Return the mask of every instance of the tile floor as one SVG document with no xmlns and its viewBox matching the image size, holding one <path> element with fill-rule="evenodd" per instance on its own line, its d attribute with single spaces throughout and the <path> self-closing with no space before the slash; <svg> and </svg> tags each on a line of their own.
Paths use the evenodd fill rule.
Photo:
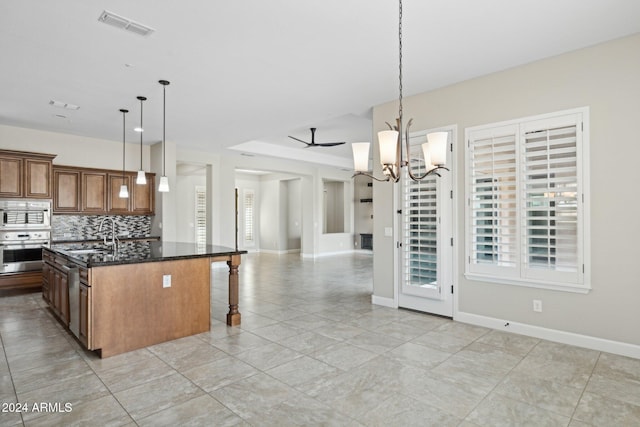
<svg viewBox="0 0 640 427">
<path fill-rule="evenodd" d="M 38 293 L 5 295 L 0 298 L 0 400 L 6 410 L 14 402 L 29 404 L 29 413 L 0 412 L 0 425 L 53 426 L 90 425 L 193 426 L 287 426 L 291 425 L 380 426 L 640 426 L 640 360 L 633 359 L 491 330 L 418 313 L 375 306 L 370 304 L 372 259 L 369 255 L 323 258 L 314 262 L 292 255 L 249 254 L 240 267 L 242 327 L 225 326 L 226 298 L 226 269 L 214 269 L 212 331 L 101 360 L 83 349 L 52 317 Z M 32 412 L 33 403 L 71 404 L 72 411 Z"/>
</svg>

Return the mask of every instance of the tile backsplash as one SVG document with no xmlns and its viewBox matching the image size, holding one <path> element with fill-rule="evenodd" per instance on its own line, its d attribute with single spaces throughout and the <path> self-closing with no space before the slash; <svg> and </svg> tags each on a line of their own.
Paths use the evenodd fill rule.
<svg viewBox="0 0 640 427">
<path fill-rule="evenodd" d="M 110 217 L 115 221 L 117 236 L 121 238 L 137 238 L 150 236 L 152 216 L 139 215 L 52 215 L 51 222 L 51 230 L 52 241 L 73 240 L 85 240 L 102 239 L 105 234 L 111 232 L 111 222 L 106 222 L 102 233 L 98 232 L 100 224 L 104 218 Z"/>
</svg>

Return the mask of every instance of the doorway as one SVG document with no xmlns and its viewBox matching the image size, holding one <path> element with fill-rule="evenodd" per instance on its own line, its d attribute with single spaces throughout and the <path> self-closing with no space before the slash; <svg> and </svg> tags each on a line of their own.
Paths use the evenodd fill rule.
<svg viewBox="0 0 640 427">
<path fill-rule="evenodd" d="M 453 208 L 451 171 L 442 171 L 439 176 L 431 175 L 421 181 L 411 181 L 405 169 L 402 180 L 399 205 L 402 213 L 399 217 L 400 242 L 397 255 L 400 262 L 398 272 L 398 303 L 399 307 L 450 317 L 453 315 Z M 425 174 L 425 164 L 420 153 L 421 145 L 427 141 L 427 131 L 412 133 L 410 137 L 412 162 L 410 166 L 414 175 Z M 448 147 L 455 139 L 455 126 L 437 130 L 449 132 Z M 451 150 L 447 150 L 447 166 L 452 164 Z"/>
</svg>

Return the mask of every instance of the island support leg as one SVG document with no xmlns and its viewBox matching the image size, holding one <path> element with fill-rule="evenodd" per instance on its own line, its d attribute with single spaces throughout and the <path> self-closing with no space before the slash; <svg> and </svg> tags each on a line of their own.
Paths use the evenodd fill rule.
<svg viewBox="0 0 640 427">
<path fill-rule="evenodd" d="M 239 296 L 238 295 L 238 268 L 241 261 L 240 255 L 233 255 L 227 263 L 229 267 L 229 312 L 227 315 L 227 325 L 232 326 L 238 326 L 241 322 L 241 315 L 238 309 Z"/>
</svg>

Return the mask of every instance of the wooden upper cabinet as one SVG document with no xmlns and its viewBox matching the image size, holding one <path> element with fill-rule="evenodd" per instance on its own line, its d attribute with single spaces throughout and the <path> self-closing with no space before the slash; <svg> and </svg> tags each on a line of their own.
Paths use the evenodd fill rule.
<svg viewBox="0 0 640 427">
<path fill-rule="evenodd" d="M 153 215 L 155 207 L 155 174 L 151 173 L 146 174 L 147 185 L 139 185 L 135 184 L 136 172 L 125 172 L 124 178 L 129 192 L 129 198 L 119 198 L 119 191 L 124 179 L 121 171 L 97 169 L 55 165 L 53 169 L 54 181 L 54 214 L 86 214 L 103 215 L 107 214 L 122 215 Z"/>
<path fill-rule="evenodd" d="M 0 153 L 0 196 L 5 197 L 22 197 L 22 193 L 23 187 L 22 183 L 24 174 L 23 171 L 23 160 L 19 158 L 2 156 Z"/>
<path fill-rule="evenodd" d="M 0 197 L 25 198 L 37 198 L 52 199 L 52 161 L 55 155 L 5 150 L 0 150 Z"/>
<path fill-rule="evenodd" d="M 98 171 L 82 171 L 82 196 L 81 200 L 82 206 L 82 212 L 89 213 L 103 214 L 107 212 L 107 173 Z"/>
<path fill-rule="evenodd" d="M 79 212 L 80 208 L 81 192 L 80 194 L 81 182 L 81 172 L 76 169 L 67 169 L 57 168 L 53 170 L 54 182 L 54 204 L 53 208 L 54 212 Z"/>
<path fill-rule="evenodd" d="M 131 184 L 131 177 L 127 175 L 123 176 L 121 172 L 120 174 L 109 174 L 108 177 L 109 182 L 108 186 L 109 190 L 108 197 L 108 207 L 109 213 L 126 214 L 130 212 L 131 208 L 131 195 L 132 191 Z M 120 187 L 124 184 L 127 186 L 129 193 L 129 198 L 119 198 Z"/>
<path fill-rule="evenodd" d="M 52 199 L 52 160 L 41 160 L 26 158 L 25 161 L 25 197 L 30 198 L 43 198 Z"/>
<path fill-rule="evenodd" d="M 140 185 L 135 183 L 135 177 L 132 177 L 132 184 L 130 190 L 130 197 L 132 201 L 132 212 L 138 214 L 150 214 L 154 212 L 155 202 L 154 198 L 155 190 L 154 174 L 146 174 L 146 185 Z"/>
</svg>

